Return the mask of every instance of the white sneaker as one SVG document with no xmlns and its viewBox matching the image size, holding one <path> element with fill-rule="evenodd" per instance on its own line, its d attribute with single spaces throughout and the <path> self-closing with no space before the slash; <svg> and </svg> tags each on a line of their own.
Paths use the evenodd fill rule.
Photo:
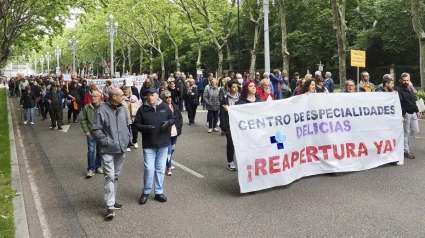
<svg viewBox="0 0 425 238">
<path fill-rule="evenodd" d="M 27 123 L 27 121 L 24 121 L 25 126 Z"/>
<path fill-rule="evenodd" d="M 129 148 L 127 148 L 126 151 L 129 152 L 132 150 Z"/>
<path fill-rule="evenodd" d="M 235 171 L 236 169 L 235 164 L 234 166 L 234 162 L 230 162 L 229 164 L 228 162 L 228 167 L 230 171 Z"/>
<path fill-rule="evenodd" d="M 97 168 L 95 171 L 96 173 L 103 174 L 103 169 L 101 168 Z"/>
<path fill-rule="evenodd" d="M 137 143 L 135 143 L 133 144 L 134 148 L 138 149 L 138 147 L 139 147 Z"/>
<path fill-rule="evenodd" d="M 31 125 L 34 125 L 34 122 L 30 122 Z"/>
<path fill-rule="evenodd" d="M 90 178 L 88 177 L 93 177 L 94 176 L 94 172 L 91 170 L 89 170 L 86 176 L 86 177 Z"/>
</svg>

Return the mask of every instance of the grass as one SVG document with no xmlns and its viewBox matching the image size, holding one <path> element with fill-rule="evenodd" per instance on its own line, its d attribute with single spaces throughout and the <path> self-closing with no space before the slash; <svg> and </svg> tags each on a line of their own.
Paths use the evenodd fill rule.
<svg viewBox="0 0 425 238">
<path fill-rule="evenodd" d="M 7 105 L 6 96 L 7 98 L 6 88 L 2 88 L 0 91 L 0 237 L 15 237 L 15 231 L 13 213 L 13 202 L 12 200 L 15 195 L 16 191 L 11 189 L 11 180 L 10 147 L 8 124 L 8 116 Z"/>
</svg>

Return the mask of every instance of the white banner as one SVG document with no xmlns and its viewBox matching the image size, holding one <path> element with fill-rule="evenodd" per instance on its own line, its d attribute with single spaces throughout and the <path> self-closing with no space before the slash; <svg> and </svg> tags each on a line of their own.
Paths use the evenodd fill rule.
<svg viewBox="0 0 425 238">
<path fill-rule="evenodd" d="M 338 172 L 359 171 L 374 168 L 392 162 L 404 163 L 403 150 L 403 129 L 401 108 L 398 95 L 394 93 L 346 93 L 301 95 L 287 99 L 268 102 L 255 103 L 229 107 L 230 127 L 235 150 L 238 167 L 238 176 L 241 193 L 255 191 L 288 184 L 303 177 L 319 174 Z"/>
<path fill-rule="evenodd" d="M 87 85 L 91 85 L 93 81 L 94 82 L 95 82 L 97 87 L 100 92 L 102 92 L 106 84 L 106 81 L 109 80 L 112 82 L 112 87 L 119 88 L 123 86 L 124 84 L 128 86 L 133 86 L 133 82 L 135 83 L 135 87 L 140 91 L 140 90 L 143 85 L 143 84 L 147 77 L 147 75 L 141 75 L 139 76 L 133 76 L 124 78 L 104 79 L 96 79 L 90 80 L 92 79 L 87 79 Z"/>
</svg>

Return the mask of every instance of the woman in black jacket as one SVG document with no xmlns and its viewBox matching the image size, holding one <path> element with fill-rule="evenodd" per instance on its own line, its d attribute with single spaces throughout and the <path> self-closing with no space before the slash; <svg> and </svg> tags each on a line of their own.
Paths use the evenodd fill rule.
<svg viewBox="0 0 425 238">
<path fill-rule="evenodd" d="M 198 96 L 198 92 L 196 87 L 191 86 L 190 81 L 191 80 L 187 80 L 185 83 L 185 88 L 183 92 L 183 98 L 188 115 L 189 122 L 189 126 L 195 123 L 196 109 L 198 107 L 199 103 Z"/>
<path fill-rule="evenodd" d="M 143 84 L 142 88 L 140 90 L 140 97 L 143 103 L 145 103 L 146 100 L 146 96 L 148 91 L 151 86 L 152 88 L 152 83 L 150 79 L 148 77 Z"/>
<path fill-rule="evenodd" d="M 77 118 L 78 115 L 80 110 L 80 104 L 81 106 L 80 99 L 80 95 L 79 91 L 77 87 L 77 82 L 73 81 L 70 86 L 69 91 L 66 95 L 67 98 L 69 103 L 68 104 L 68 122 L 69 124 L 71 117 L 71 113 L 73 116 L 73 121 L 74 123 L 78 123 Z"/>
<path fill-rule="evenodd" d="M 172 96 L 170 91 L 166 90 L 161 93 L 161 98 L 163 102 L 165 102 L 173 113 L 175 118 L 175 124 L 172 126 L 171 131 L 170 144 L 168 148 L 168 153 L 166 165 L 166 173 L 167 177 L 172 175 L 172 171 L 174 168 L 174 166 L 172 166 L 172 157 L 175 150 L 177 139 L 177 137 L 181 135 L 183 124 L 183 119 L 179 106 L 172 101 Z"/>
<path fill-rule="evenodd" d="M 31 86 L 29 85 L 28 84 L 25 88 L 25 91 L 23 91 L 20 100 L 20 104 L 24 111 L 24 124 L 27 124 L 28 120 L 28 109 L 30 112 L 30 124 L 33 125 L 34 125 L 34 110 L 36 102 L 35 95 L 31 90 Z"/>
</svg>

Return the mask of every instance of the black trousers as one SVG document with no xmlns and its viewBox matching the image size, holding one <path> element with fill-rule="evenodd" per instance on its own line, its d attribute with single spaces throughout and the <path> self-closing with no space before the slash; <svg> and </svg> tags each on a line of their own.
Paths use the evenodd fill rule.
<svg viewBox="0 0 425 238">
<path fill-rule="evenodd" d="M 51 123 L 52 128 L 55 128 L 56 126 L 61 127 L 62 125 L 62 121 L 61 117 L 62 113 L 62 107 L 61 109 L 60 105 L 51 105 L 50 111 Z"/>
<path fill-rule="evenodd" d="M 132 142 L 133 144 L 137 143 L 138 135 L 139 132 L 136 128 L 134 124 L 131 124 L 132 134 Z"/>
<path fill-rule="evenodd" d="M 73 116 L 73 121 L 74 123 L 77 119 L 78 113 L 79 115 L 79 110 L 75 110 L 72 108 L 72 104 L 71 107 L 68 107 L 68 122 L 71 118 L 71 113 Z"/>
<path fill-rule="evenodd" d="M 189 123 L 194 123 L 195 121 L 196 112 L 196 108 L 193 105 L 191 100 L 187 100 L 185 101 L 186 111 L 187 109 Z"/>
<path fill-rule="evenodd" d="M 233 162 L 234 158 L 234 146 L 230 131 L 227 131 L 226 134 L 227 144 L 226 151 L 227 159 L 228 163 Z"/>
</svg>

